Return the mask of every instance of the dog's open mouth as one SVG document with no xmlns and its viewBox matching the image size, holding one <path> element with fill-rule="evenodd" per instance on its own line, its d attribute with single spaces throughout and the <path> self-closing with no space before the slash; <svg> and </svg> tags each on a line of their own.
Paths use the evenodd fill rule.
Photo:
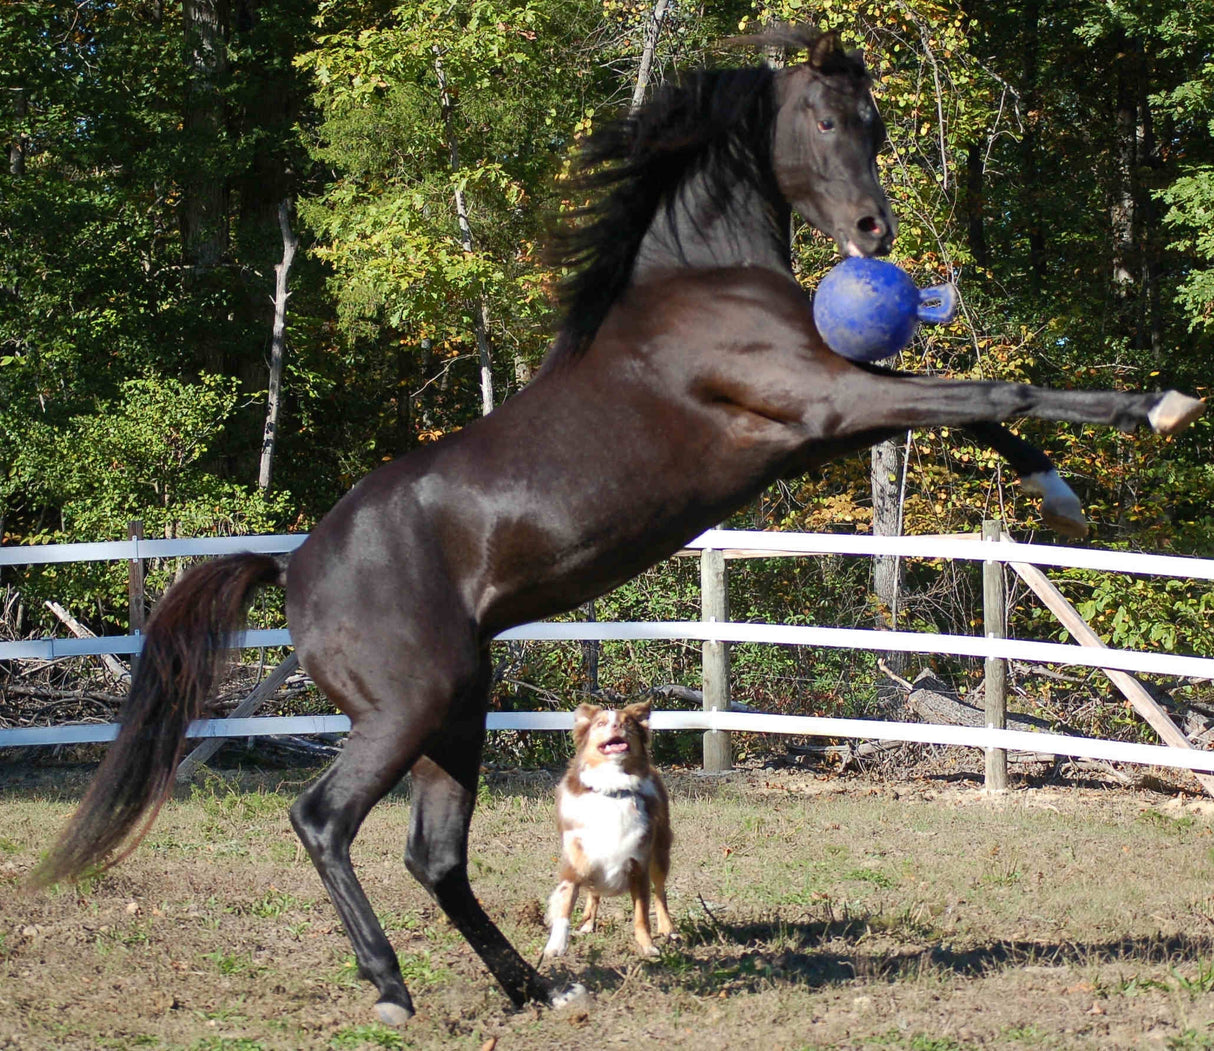
<svg viewBox="0 0 1214 1051">
<path fill-rule="evenodd" d="M 629 744 L 626 738 L 621 736 L 610 738 L 599 745 L 599 751 L 606 755 L 611 755 L 627 753 L 629 749 Z"/>
</svg>

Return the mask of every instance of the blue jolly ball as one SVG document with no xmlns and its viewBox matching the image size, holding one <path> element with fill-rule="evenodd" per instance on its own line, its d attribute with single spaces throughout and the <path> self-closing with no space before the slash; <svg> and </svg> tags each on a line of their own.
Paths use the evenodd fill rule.
<svg viewBox="0 0 1214 1051">
<path fill-rule="evenodd" d="M 870 362 L 893 355 L 910 341 L 919 322 L 950 322 L 956 314 L 956 291 L 954 285 L 946 284 L 920 290 L 903 270 L 893 263 L 870 257 L 849 257 L 832 269 L 821 281 L 813 299 L 814 320 L 823 339 L 833 351 L 852 360 Z"/>
</svg>

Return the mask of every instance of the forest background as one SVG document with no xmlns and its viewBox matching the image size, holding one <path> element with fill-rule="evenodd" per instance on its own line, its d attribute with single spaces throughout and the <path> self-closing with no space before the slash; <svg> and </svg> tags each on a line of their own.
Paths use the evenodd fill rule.
<svg viewBox="0 0 1214 1051">
<path fill-rule="evenodd" d="M 879 166 L 902 226 L 893 257 L 923 284 L 957 281 L 964 305 L 956 324 L 923 332 L 894 363 L 901 368 L 1058 385 L 1209 392 L 1214 344 L 1214 0 L 970 0 L 655 0 L 0 0 L 0 402 L 0 532 L 6 545 L 120 539 L 137 518 L 151 537 L 304 531 L 367 470 L 459 427 L 521 387 L 541 360 L 555 325 L 554 274 L 541 256 L 549 232 L 579 200 L 565 177 L 579 138 L 598 122 L 692 65 L 750 62 L 713 42 L 776 19 L 836 28 L 869 59 L 891 140 Z M 1026 539 L 1037 530 L 1037 508 L 993 455 L 937 430 L 918 433 L 769 491 L 727 523 L 735 527 L 923 533 L 971 532 L 992 516 Z M 1214 429 L 1207 420 L 1170 440 L 1091 427 L 1023 422 L 1015 429 L 1047 450 L 1081 498 L 1102 546 L 1209 556 L 1214 546 Z M 901 588 L 876 593 L 865 561 L 825 558 L 746 563 L 731 575 L 733 618 L 972 631 L 981 616 L 977 570 L 940 563 L 901 563 Z M 570 703 L 596 683 L 628 693 L 669 682 L 699 685 L 696 646 L 607 643 L 599 674 L 578 646 L 503 646 L 494 700 L 505 708 Z M 1110 644 L 1214 653 L 1214 592 L 1208 586 L 1067 572 L 1059 582 Z M 873 655 L 735 646 L 734 697 L 777 711 L 861 713 L 873 701 Z M 4 569 L 3 627 L 13 637 L 54 627 L 43 601 L 54 598 L 100 634 L 127 631 L 126 566 L 99 563 Z M 698 566 L 684 559 L 655 569 L 595 605 L 599 619 L 697 618 Z M 794 237 L 796 273 L 809 289 L 835 261 L 831 245 L 802 226 Z M 1015 595 L 1014 633 L 1043 639 L 1063 634 L 1045 612 Z M 284 363 L 273 442 L 266 444 L 270 363 L 277 345 Z M 281 341 L 272 338 L 277 275 L 290 291 Z M 180 569 L 176 562 L 153 566 L 154 593 Z"/>
</svg>

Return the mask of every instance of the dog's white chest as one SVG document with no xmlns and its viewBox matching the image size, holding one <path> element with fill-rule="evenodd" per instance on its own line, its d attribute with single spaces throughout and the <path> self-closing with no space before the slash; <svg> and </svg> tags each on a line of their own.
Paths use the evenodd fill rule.
<svg viewBox="0 0 1214 1051">
<path fill-rule="evenodd" d="M 648 860 L 652 826 L 649 813 L 649 799 L 643 782 L 635 791 L 590 791 L 579 794 L 562 793 L 560 812 L 564 828 L 563 847 L 566 858 L 578 869 L 579 880 L 589 889 L 603 895 L 621 894 L 628 890 L 630 863 L 637 862 L 648 879 Z"/>
</svg>

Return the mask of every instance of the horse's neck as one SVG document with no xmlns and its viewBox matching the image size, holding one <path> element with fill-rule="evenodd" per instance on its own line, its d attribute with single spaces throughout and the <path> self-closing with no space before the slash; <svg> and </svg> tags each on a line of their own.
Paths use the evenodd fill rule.
<svg viewBox="0 0 1214 1051">
<path fill-rule="evenodd" d="M 714 267 L 759 266 L 785 273 L 789 272 L 788 211 L 784 206 L 775 206 L 755 188 L 747 186 L 737 189 L 724 212 L 718 209 L 704 190 L 702 180 L 697 175 L 681 187 L 672 210 L 662 202 L 638 250 L 633 272 L 634 281 L 642 279 L 649 273 L 677 267 L 709 268 Z"/>
</svg>

